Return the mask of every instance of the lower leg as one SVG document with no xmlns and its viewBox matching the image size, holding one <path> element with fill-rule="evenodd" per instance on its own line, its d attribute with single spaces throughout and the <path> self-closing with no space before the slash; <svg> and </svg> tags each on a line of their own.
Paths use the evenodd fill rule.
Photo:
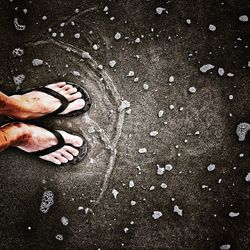
<svg viewBox="0 0 250 250">
<path fill-rule="evenodd" d="M 0 93 L 0 115 L 8 115 L 12 113 L 17 111 L 17 110 L 21 109 L 21 108 L 17 101 L 14 99 L 8 96 L 1 92 Z"/>
<path fill-rule="evenodd" d="M 18 146 L 25 142 L 31 135 L 30 135 L 29 131 L 22 126 L 22 123 L 11 123 L 1 127 L 0 128 L 0 151 L 2 151 L 10 146 Z"/>
</svg>

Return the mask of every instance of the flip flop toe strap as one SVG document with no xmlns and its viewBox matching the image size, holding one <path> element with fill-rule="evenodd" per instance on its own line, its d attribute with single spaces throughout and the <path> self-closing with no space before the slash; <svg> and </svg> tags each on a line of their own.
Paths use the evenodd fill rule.
<svg viewBox="0 0 250 250">
<path fill-rule="evenodd" d="M 39 156 L 43 156 L 51 153 L 56 151 L 57 150 L 61 148 L 65 145 L 65 141 L 62 135 L 57 131 L 51 131 L 49 132 L 53 133 L 56 138 L 57 138 L 58 142 L 56 145 L 50 147 L 43 150 L 38 151 L 34 152 L 32 152 L 32 154 L 39 157 Z"/>
<path fill-rule="evenodd" d="M 41 87 L 36 90 L 43 92 L 52 96 L 60 100 L 61 102 L 61 106 L 56 110 L 49 114 L 57 114 L 62 112 L 68 107 L 69 103 L 69 102 L 66 97 L 65 97 L 59 93 L 49 88 L 45 87 Z"/>
</svg>

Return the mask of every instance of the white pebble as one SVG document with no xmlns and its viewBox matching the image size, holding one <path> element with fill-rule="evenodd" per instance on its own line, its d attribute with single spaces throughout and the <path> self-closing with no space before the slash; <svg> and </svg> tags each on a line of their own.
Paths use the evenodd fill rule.
<svg viewBox="0 0 250 250">
<path fill-rule="evenodd" d="M 77 39 L 81 38 L 80 37 L 80 33 L 76 33 L 75 35 L 74 33 L 74 37 Z"/>
<path fill-rule="evenodd" d="M 231 246 L 230 244 L 225 244 L 220 246 L 220 250 L 228 250 L 232 247 Z"/>
<path fill-rule="evenodd" d="M 214 31 L 216 30 L 216 26 L 212 24 L 209 25 L 209 30 L 213 32 Z"/>
<path fill-rule="evenodd" d="M 126 76 L 130 77 L 133 77 L 135 75 L 134 71 L 129 71 L 128 75 Z"/>
<path fill-rule="evenodd" d="M 216 166 L 214 165 L 216 164 L 210 164 L 207 168 L 207 169 L 209 172 L 214 171 Z"/>
<path fill-rule="evenodd" d="M 112 193 L 115 199 L 118 197 L 116 196 L 120 193 L 115 189 L 114 190 L 113 188 Z"/>
<path fill-rule="evenodd" d="M 246 15 L 241 15 L 239 18 L 240 21 L 243 22 L 248 22 L 248 16 Z"/>
<path fill-rule="evenodd" d="M 156 9 L 156 13 L 160 15 L 162 14 L 162 13 L 165 9 L 166 8 L 158 7 Z"/>
<path fill-rule="evenodd" d="M 165 170 L 165 168 L 164 167 L 160 167 L 157 163 L 157 174 L 159 175 L 163 175 Z"/>
<path fill-rule="evenodd" d="M 118 107 L 118 111 L 120 112 L 124 110 L 125 109 L 130 107 L 130 102 L 126 100 L 124 100 L 120 103 L 122 104 Z"/>
<path fill-rule="evenodd" d="M 225 72 L 223 68 L 219 68 L 218 70 L 218 74 L 221 76 L 223 76 Z"/>
<path fill-rule="evenodd" d="M 140 151 L 138 152 L 142 154 L 147 152 L 147 149 L 145 148 L 140 148 L 139 150 Z"/>
<path fill-rule="evenodd" d="M 154 219 L 158 219 L 163 215 L 162 212 L 158 211 L 154 211 L 152 216 Z"/>
<path fill-rule="evenodd" d="M 166 189 L 167 188 L 167 184 L 163 183 L 161 184 L 161 188 Z"/>
<path fill-rule="evenodd" d="M 170 171 L 174 168 L 173 167 L 171 164 L 166 164 L 165 166 L 165 170 Z"/>
<path fill-rule="evenodd" d="M 200 71 L 203 73 L 205 73 L 210 70 L 214 68 L 214 65 L 210 64 L 207 64 L 203 65 L 201 68 L 200 66 Z"/>
<path fill-rule="evenodd" d="M 174 208 L 173 212 L 179 214 L 177 215 L 182 216 L 183 214 L 183 210 L 178 207 L 178 205 L 175 205 Z"/>
<path fill-rule="evenodd" d="M 250 182 L 250 173 L 248 173 L 245 178 L 246 183 L 247 182 Z"/>
<path fill-rule="evenodd" d="M 32 61 L 32 65 L 35 66 L 39 66 L 43 64 L 43 60 L 39 59 L 33 59 Z"/>
<path fill-rule="evenodd" d="M 230 212 L 229 215 L 231 218 L 236 217 L 238 217 L 240 213 L 238 212 Z"/>
<path fill-rule="evenodd" d="M 135 187 L 133 186 L 135 185 L 133 181 L 131 180 L 129 183 L 129 188 Z"/>
<path fill-rule="evenodd" d="M 159 134 L 158 133 L 157 131 L 151 131 L 150 134 L 150 136 L 154 137 Z"/>
<path fill-rule="evenodd" d="M 195 93 L 196 92 L 196 88 L 194 87 L 190 87 L 189 90 L 190 93 Z"/>
<path fill-rule="evenodd" d="M 110 62 L 109 60 L 109 65 L 112 69 L 116 64 L 116 61 L 115 60 L 111 60 Z"/>
<path fill-rule="evenodd" d="M 170 76 L 169 78 L 169 82 L 174 82 L 174 76 Z"/>
<path fill-rule="evenodd" d="M 148 84 L 143 84 L 143 88 L 144 90 L 148 90 L 149 87 Z"/>
<path fill-rule="evenodd" d="M 164 112 L 163 110 L 160 110 L 158 114 L 158 117 L 161 118 L 163 116 Z"/>
<path fill-rule="evenodd" d="M 121 34 L 118 32 L 117 32 L 114 37 L 116 39 L 114 40 L 119 40 L 121 38 Z"/>
</svg>

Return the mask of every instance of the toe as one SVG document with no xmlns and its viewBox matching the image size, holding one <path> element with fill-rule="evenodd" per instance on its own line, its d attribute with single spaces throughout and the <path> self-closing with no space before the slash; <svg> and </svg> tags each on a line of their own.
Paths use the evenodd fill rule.
<svg viewBox="0 0 250 250">
<path fill-rule="evenodd" d="M 71 94 L 69 95 L 76 93 L 77 92 L 77 88 L 73 87 L 71 89 L 70 87 L 67 91 L 67 94 Z"/>
<path fill-rule="evenodd" d="M 63 89 L 61 90 L 68 91 L 70 89 L 74 88 L 73 87 L 72 85 L 67 84 L 61 88 Z"/>
<path fill-rule="evenodd" d="M 67 150 L 63 148 L 61 151 L 61 154 L 69 161 L 73 160 L 74 157 L 73 156 L 71 153 L 67 152 Z"/>
<path fill-rule="evenodd" d="M 72 100 L 78 99 L 82 97 L 82 94 L 80 92 L 76 92 L 78 93 L 71 94 L 68 99 L 70 100 L 68 101 L 74 101 Z"/>
<path fill-rule="evenodd" d="M 68 159 L 63 156 L 60 151 L 56 152 L 52 153 L 52 155 L 62 163 L 67 163 L 68 161 Z"/>
<path fill-rule="evenodd" d="M 73 111 L 82 109 L 85 105 L 85 101 L 82 99 L 78 99 L 74 101 L 70 103 L 69 103 L 68 107 L 62 112 L 59 114 L 63 114 L 61 115 L 69 113 Z"/>
<path fill-rule="evenodd" d="M 61 165 L 61 162 L 53 156 L 50 154 L 51 155 L 40 156 L 41 159 L 51 162 L 57 165 Z"/>
<path fill-rule="evenodd" d="M 64 149 L 68 152 L 74 156 L 76 156 L 80 153 L 79 152 L 76 148 L 69 146 L 64 146 Z"/>
<path fill-rule="evenodd" d="M 83 139 L 81 137 L 74 135 L 68 133 L 64 131 L 57 131 L 61 133 L 64 138 L 66 143 L 71 144 L 76 147 L 80 147 L 83 143 Z"/>
</svg>

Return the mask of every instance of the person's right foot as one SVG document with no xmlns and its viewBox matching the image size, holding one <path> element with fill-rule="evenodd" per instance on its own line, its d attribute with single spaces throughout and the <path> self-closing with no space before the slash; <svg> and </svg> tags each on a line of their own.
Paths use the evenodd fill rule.
<svg viewBox="0 0 250 250">
<path fill-rule="evenodd" d="M 57 139 L 54 134 L 47 130 L 43 128 L 37 126 L 21 123 L 15 123 L 15 124 L 20 132 L 21 136 L 17 139 L 16 146 L 17 147 L 26 152 L 34 152 L 46 149 L 52 146 L 57 144 Z M 64 131 L 57 130 L 62 135 L 64 139 L 66 144 L 70 144 L 73 146 L 66 145 L 59 149 L 49 154 L 39 157 L 42 159 L 53 163 L 59 165 L 63 163 L 67 163 L 67 162 L 72 160 L 73 158 L 79 154 L 79 152 L 76 148 L 82 146 L 83 142 L 82 138 L 78 136 L 72 135 Z"/>
</svg>

